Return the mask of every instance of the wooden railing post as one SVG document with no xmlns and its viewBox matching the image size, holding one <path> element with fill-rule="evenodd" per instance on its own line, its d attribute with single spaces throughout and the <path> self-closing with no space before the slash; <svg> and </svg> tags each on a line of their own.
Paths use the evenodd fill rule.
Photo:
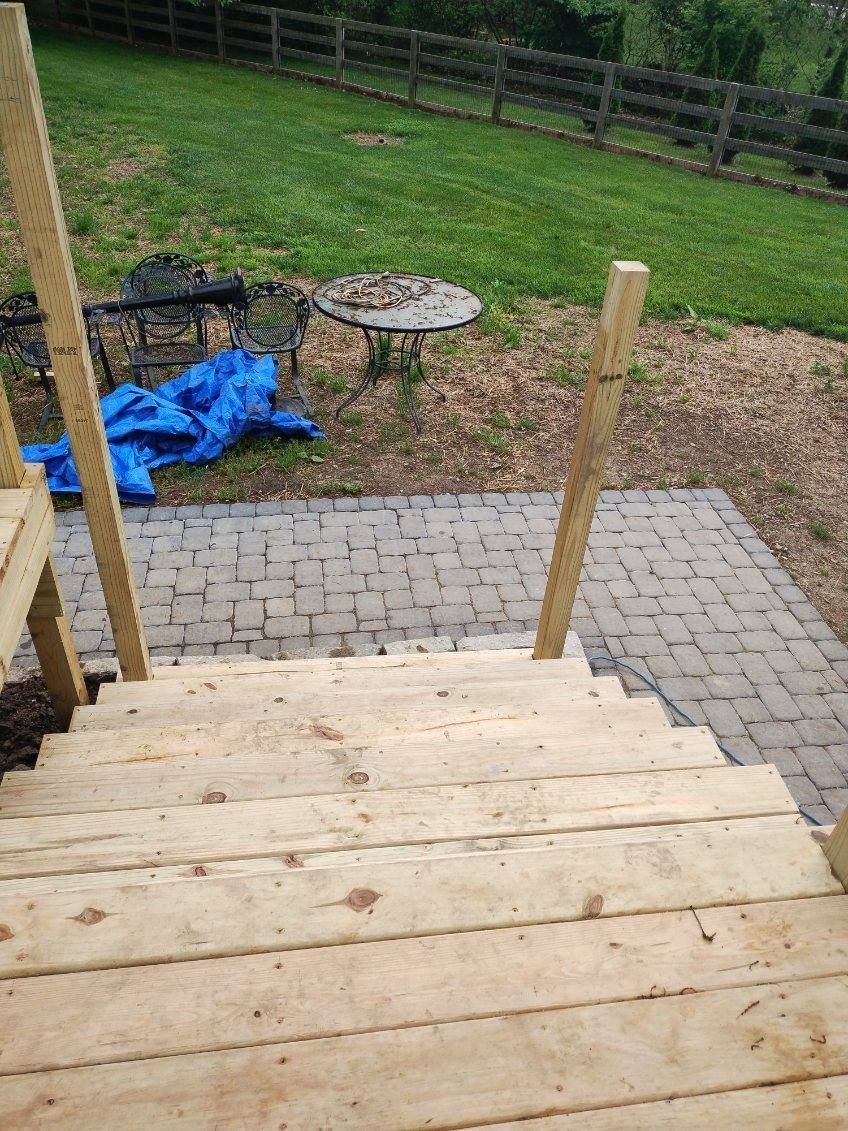
<svg viewBox="0 0 848 1131">
<path fill-rule="evenodd" d="M 223 9 L 220 0 L 214 0 L 214 8 L 216 29 L 217 47 L 217 53 L 219 62 L 226 62 L 225 42 L 223 20 Z"/>
<path fill-rule="evenodd" d="M 337 87 L 342 87 L 345 81 L 345 27 L 343 19 L 337 18 L 335 22 L 335 67 L 336 73 L 335 75 Z"/>
<path fill-rule="evenodd" d="M 560 658 L 562 654 L 597 499 L 602 482 L 607 454 L 615 427 L 636 331 L 642 311 L 649 275 L 648 269 L 639 262 L 612 262 L 592 357 L 562 506 L 533 655 L 534 659 Z"/>
<path fill-rule="evenodd" d="M 837 822 L 835 827 L 823 845 L 823 850 L 829 861 L 833 872 L 848 892 L 848 809 L 845 809 Z"/>
<path fill-rule="evenodd" d="M 594 132 L 593 143 L 596 147 L 600 147 L 603 143 L 617 68 L 616 62 L 606 62 L 605 67 L 604 80 Z"/>
<path fill-rule="evenodd" d="M 51 153 L 23 4 L 0 4 L 0 73 L 4 79 L 0 101 L 0 128 L 8 173 L 51 357 L 56 387 L 80 483 L 94 551 L 123 677 L 128 680 L 150 679 L 150 663 L 101 410 Z"/>
<path fill-rule="evenodd" d="M 498 44 L 494 80 L 491 119 L 494 124 L 500 123 L 503 96 L 508 47 L 504 44 Z"/>
<path fill-rule="evenodd" d="M 276 7 L 271 10 L 271 29 L 272 65 L 275 70 L 280 70 L 279 30 L 279 11 Z"/>
<path fill-rule="evenodd" d="M 88 703 L 87 690 L 66 617 L 52 553 L 47 556 L 27 618 L 27 623 L 59 724 L 67 729 L 74 707 Z M 4 387 L 0 380 L 0 490 L 17 489 L 26 482 L 27 470 L 22 458 Z M 0 610 L 0 621 L 6 613 Z"/>
<path fill-rule="evenodd" d="M 129 0 L 124 0 L 124 7 L 126 31 L 127 40 L 130 45 L 134 45 L 134 33 L 131 16 L 131 12 Z"/>
<path fill-rule="evenodd" d="M 91 8 L 90 0 L 84 0 L 84 6 L 89 33 L 94 34 L 93 20 L 93 16 Z"/>
<path fill-rule="evenodd" d="M 720 166 L 731 127 L 734 113 L 737 105 L 740 86 L 736 83 L 731 83 L 727 92 L 722 114 L 715 137 L 710 159 L 708 172 L 709 176 L 715 176 Z"/>
<path fill-rule="evenodd" d="M 414 108 L 417 101 L 417 94 L 419 70 L 419 32 L 413 29 L 410 34 L 408 96 L 407 100 L 409 108 Z"/>
</svg>

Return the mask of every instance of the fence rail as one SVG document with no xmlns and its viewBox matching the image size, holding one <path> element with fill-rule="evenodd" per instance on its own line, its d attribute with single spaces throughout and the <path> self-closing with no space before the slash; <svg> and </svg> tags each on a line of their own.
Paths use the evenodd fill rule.
<svg viewBox="0 0 848 1131">
<path fill-rule="evenodd" d="M 840 114 L 839 126 L 848 126 L 848 101 L 547 52 L 253 4 L 221 5 L 215 0 L 199 5 L 179 0 L 42 0 L 36 13 L 44 22 L 114 40 L 254 67 L 431 110 L 552 134 L 584 145 L 636 154 L 712 176 L 755 181 L 846 203 L 848 194 L 729 168 L 738 153 L 785 162 L 795 170 L 822 170 L 837 174 L 848 189 L 848 160 L 824 152 L 828 144 L 848 148 L 848 128 L 826 128 L 805 124 L 804 115 L 813 108 Z M 630 146 L 611 140 L 610 128 L 668 139 L 689 152 L 686 156 L 642 148 L 638 136 Z"/>
</svg>

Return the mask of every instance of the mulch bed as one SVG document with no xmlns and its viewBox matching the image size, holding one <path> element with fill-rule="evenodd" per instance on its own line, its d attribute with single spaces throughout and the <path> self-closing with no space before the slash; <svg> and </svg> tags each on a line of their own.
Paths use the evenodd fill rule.
<svg viewBox="0 0 848 1131">
<path fill-rule="evenodd" d="M 159 502 L 166 505 L 361 493 L 366 495 L 556 489 L 562 485 L 568 465 L 597 318 L 596 310 L 527 299 L 520 314 L 491 310 L 480 324 L 432 339 L 424 348 L 428 375 L 448 394 L 446 405 L 419 386 L 425 434 L 417 439 L 391 382 L 383 382 L 337 422 L 332 412 L 363 369 L 364 345 L 360 333 L 315 315 L 300 360 L 318 420 L 333 443 L 332 450 L 312 460 L 307 455 L 288 467 L 277 442 L 240 446 L 209 468 L 187 474 L 184 466 L 156 474 Z M 706 323 L 695 318 L 684 322 L 651 322 L 639 328 L 632 374 L 607 469 L 606 486 L 619 489 L 715 486 L 725 488 L 843 639 L 848 640 L 848 575 L 845 552 L 848 520 L 844 491 L 848 470 L 848 345 L 792 331 Z M 41 404 L 38 389 L 19 390 L 12 407 L 23 435 L 29 438 Z M 121 349 L 112 343 L 109 354 L 118 363 Z M 281 387 L 286 388 L 287 361 L 281 365 Z M 223 322 L 217 331 L 225 349 Z"/>
<path fill-rule="evenodd" d="M 55 715 L 46 686 L 41 675 L 37 674 L 5 685 L 0 693 L 0 776 L 7 771 L 32 768 L 35 764 L 44 734 L 57 732 L 61 729 Z M 114 682 L 115 676 L 107 674 L 86 675 L 86 683 L 91 701 L 95 701 L 100 683 Z"/>
</svg>

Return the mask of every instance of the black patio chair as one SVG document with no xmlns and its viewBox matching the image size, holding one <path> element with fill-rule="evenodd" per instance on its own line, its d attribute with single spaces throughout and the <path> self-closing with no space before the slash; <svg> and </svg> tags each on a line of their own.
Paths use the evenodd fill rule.
<svg viewBox="0 0 848 1131">
<path fill-rule="evenodd" d="M 208 358 L 207 314 L 202 305 L 176 305 L 137 309 L 120 319 L 119 324 L 135 382 L 152 386 L 150 375 L 152 370 L 172 367 L 187 368 Z M 156 253 L 142 260 L 122 282 L 121 299 L 157 298 L 208 282 L 208 275 L 201 265 L 187 256 L 177 253 Z"/>
<path fill-rule="evenodd" d="M 37 372 L 45 396 L 45 404 L 36 431 L 41 434 L 50 419 L 61 419 L 61 412 L 57 407 L 57 394 L 51 382 L 52 367 L 48 344 L 45 336 L 35 293 L 23 292 L 8 297 L 0 305 L 0 320 L 34 316 L 38 319 L 27 325 L 10 326 L 1 321 L 3 328 L 2 338 L 15 376 L 20 377 L 18 363 Z M 116 385 L 96 321 L 92 319 L 86 319 L 91 359 L 99 359 L 108 387 L 113 391 Z"/>
<path fill-rule="evenodd" d="M 310 314 L 309 300 L 298 287 L 282 281 L 269 281 L 255 284 L 247 289 L 244 302 L 231 307 L 229 311 L 230 338 L 234 348 L 242 348 L 254 354 L 289 354 L 293 386 L 306 414 L 311 411 L 311 405 L 299 377 L 297 352 L 303 341 Z"/>
</svg>

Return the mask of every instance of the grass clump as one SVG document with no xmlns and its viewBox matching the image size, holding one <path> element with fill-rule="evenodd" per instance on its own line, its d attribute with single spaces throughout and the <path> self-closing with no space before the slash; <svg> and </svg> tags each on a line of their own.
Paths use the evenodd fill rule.
<svg viewBox="0 0 848 1131">
<path fill-rule="evenodd" d="M 830 527 L 821 522 L 816 521 L 811 523 L 809 529 L 813 537 L 820 541 L 827 542 L 833 540 L 833 533 Z"/>
<path fill-rule="evenodd" d="M 795 497 L 800 493 L 800 489 L 794 482 L 783 480 L 779 480 L 775 482 L 775 489 L 781 494 L 788 497 Z"/>
</svg>

